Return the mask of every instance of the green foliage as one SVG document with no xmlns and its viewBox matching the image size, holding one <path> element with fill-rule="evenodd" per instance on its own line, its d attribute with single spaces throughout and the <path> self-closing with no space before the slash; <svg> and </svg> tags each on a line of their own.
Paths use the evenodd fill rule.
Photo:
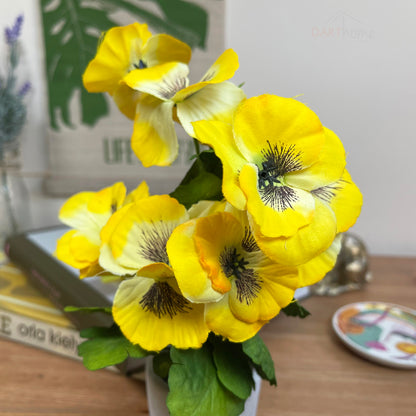
<svg viewBox="0 0 416 416">
<path fill-rule="evenodd" d="M 188 208 L 193 204 L 201 200 L 219 200 L 223 199 L 222 190 L 222 165 L 220 159 L 216 156 L 214 152 L 208 151 L 203 151 L 197 158 L 178 187 L 169 195 L 173 197 Z"/>
<path fill-rule="evenodd" d="M 233 343 L 226 341 L 220 341 L 217 337 L 213 343 L 213 356 L 217 371 L 217 375 L 219 379 L 224 386 L 238 397 L 245 400 L 249 397 L 254 386 L 254 382 L 252 374 L 252 369 L 249 361 L 243 351 L 241 343 Z"/>
<path fill-rule="evenodd" d="M 310 312 L 300 305 L 296 299 L 293 299 L 289 305 L 282 309 L 282 312 L 289 316 L 302 318 L 302 319 L 310 315 Z"/>
<path fill-rule="evenodd" d="M 110 15 L 115 11 L 125 11 L 141 22 L 147 23 L 157 31 L 168 33 L 180 39 L 193 46 L 204 47 L 207 33 L 207 13 L 203 8 L 182 0 L 149 0 L 157 3 L 163 13 L 163 18 L 138 6 L 146 0 L 133 3 L 125 0 L 94 0 L 87 2 L 81 2 L 77 0 L 41 0 L 44 36 L 46 51 L 46 66 L 48 85 L 50 125 L 55 129 L 59 128 L 60 121 L 67 126 L 71 126 L 71 116 L 69 106 L 70 101 L 75 93 L 79 93 L 79 103 L 81 108 L 82 122 L 88 125 L 94 125 L 97 120 L 108 113 L 108 105 L 104 94 L 89 94 L 82 85 L 82 75 L 86 68 L 88 63 L 95 55 L 98 40 L 102 33 L 118 24 Z"/>
<path fill-rule="evenodd" d="M 192 48 L 196 46 L 205 50 L 206 44 L 206 38 L 208 26 L 208 17 L 206 11 L 199 6 L 182 0 L 155 0 L 172 26 L 172 29 L 177 32 L 176 37 L 189 44 Z"/>
<path fill-rule="evenodd" d="M 268 380 L 270 384 L 275 385 L 277 384 L 275 373 L 274 364 L 269 351 L 264 343 L 257 333 L 255 336 L 248 340 L 242 343 L 242 347 L 243 351 L 251 360 L 256 370 L 261 377 Z"/>
<path fill-rule="evenodd" d="M 136 358 L 142 358 L 149 354 L 138 345 L 134 345 L 124 337 L 116 324 L 109 328 L 97 327 L 84 330 L 80 333 L 81 337 L 89 339 L 79 345 L 78 349 L 78 353 L 83 359 L 83 364 L 90 370 L 95 370 L 121 363 L 129 357 Z"/>
<path fill-rule="evenodd" d="M 111 315 L 112 311 L 112 307 L 82 307 L 70 306 L 66 306 L 64 309 L 65 312 L 76 312 L 91 313 L 100 312 L 104 313 L 109 314 Z"/>
<path fill-rule="evenodd" d="M 228 416 L 237 416 L 244 410 L 244 400 L 239 398 L 226 388 L 220 381 L 217 376 L 210 346 L 206 343 L 202 348 L 198 349 L 178 350 L 172 346 L 170 354 L 172 362 L 168 378 L 169 388 L 167 403 L 171 416 L 200 416 L 205 415 Z"/>
<path fill-rule="evenodd" d="M 69 103 L 74 93 L 80 90 L 80 103 L 82 110 L 82 122 L 92 126 L 100 117 L 108 112 L 107 102 L 103 94 L 90 94 L 82 87 L 82 75 L 89 62 L 95 55 L 97 44 L 97 40 L 101 32 L 107 30 L 116 23 L 107 16 L 107 11 L 97 9 L 87 6 L 76 0 L 41 0 L 44 36 L 46 51 L 46 66 L 48 83 L 50 123 L 54 129 L 58 129 L 60 117 L 64 125 L 71 126 Z"/>
<path fill-rule="evenodd" d="M 26 108 L 21 97 L 20 97 L 8 89 L 2 90 L 0 85 L 0 162 L 3 158 L 3 150 L 7 147 L 12 150 L 13 146 L 17 147 L 18 143 L 17 139 L 26 121 Z"/>
<path fill-rule="evenodd" d="M 160 352 L 156 355 L 153 358 L 153 371 L 160 377 L 165 380 L 167 380 L 172 363 L 169 350 L 168 349 Z"/>
</svg>

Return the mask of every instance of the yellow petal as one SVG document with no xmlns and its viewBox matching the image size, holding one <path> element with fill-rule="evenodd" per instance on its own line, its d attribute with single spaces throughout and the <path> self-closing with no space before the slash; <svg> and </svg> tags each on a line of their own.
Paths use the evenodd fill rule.
<svg viewBox="0 0 416 416">
<path fill-rule="evenodd" d="M 270 260 L 263 260 L 261 266 L 253 266 L 254 262 L 246 266 L 248 268 L 252 267 L 261 287 L 257 294 L 249 300 L 240 299 L 238 291 L 238 280 L 233 281 L 233 287 L 229 295 L 229 303 L 231 311 L 236 318 L 245 322 L 252 323 L 259 321 L 268 321 L 277 315 L 283 307 L 287 306 L 292 301 L 295 291 L 298 287 L 299 282 L 297 269 L 294 267 L 285 266 L 274 263 Z M 250 257 L 246 256 L 246 260 L 250 261 Z"/>
<path fill-rule="evenodd" d="M 231 288 L 231 283 L 229 279 L 225 274 L 220 260 L 224 250 L 228 248 L 239 247 L 244 239 L 245 231 L 243 227 L 232 214 L 224 212 L 219 212 L 196 221 L 194 240 L 199 259 L 210 280 L 211 280 L 213 289 L 221 293 L 227 293 Z"/>
<path fill-rule="evenodd" d="M 147 181 L 142 181 L 139 186 L 128 194 L 124 202 L 124 205 L 128 205 L 127 204 L 132 202 L 136 202 L 144 198 L 146 198 L 150 196 L 149 192 L 149 188 L 146 182 Z"/>
<path fill-rule="evenodd" d="M 121 206 L 124 200 L 126 191 L 124 184 L 119 181 L 113 185 L 96 192 L 81 192 L 74 195 L 67 200 L 62 207 L 59 214 L 59 218 L 63 223 L 88 234 L 92 240 L 94 234 L 98 240 L 98 235 L 101 229 L 105 224 L 113 212 Z"/>
<path fill-rule="evenodd" d="M 216 155 L 221 159 L 223 166 L 223 180 L 222 191 L 227 200 L 238 209 L 245 209 L 246 205 L 246 198 L 239 185 L 238 176 L 241 169 L 247 163 L 236 146 L 232 133 L 231 127 L 225 123 L 217 121 L 209 121 L 201 120 L 193 124 L 195 131 L 195 137 L 201 142 L 209 145 L 214 148 Z"/>
<path fill-rule="evenodd" d="M 142 97 L 137 106 L 137 111 L 131 143 L 132 149 L 138 158 L 146 168 L 154 165 L 161 166 L 165 166 L 169 165 L 176 159 L 178 152 L 178 142 L 172 118 L 172 109 L 174 104 L 170 101 L 165 102 L 151 96 L 147 95 Z"/>
<path fill-rule="evenodd" d="M 233 49 L 227 49 L 222 53 L 214 63 L 207 71 L 202 78 L 200 82 L 204 82 L 219 83 L 227 80 L 233 77 L 235 73 L 239 66 L 238 56 Z"/>
<path fill-rule="evenodd" d="M 153 263 L 162 262 L 168 264 L 168 260 L 166 250 L 166 244 L 174 228 L 180 224 L 188 221 L 188 216 L 185 207 L 172 198 L 167 195 L 156 195 L 138 201 L 137 203 L 126 206 L 123 210 L 122 218 L 116 217 L 115 224 L 108 239 L 108 243 L 113 257 L 118 266 L 129 269 L 134 269 L 139 270 L 143 267 Z M 100 263 L 104 268 L 116 274 L 118 272 L 112 269 L 110 264 L 103 264 L 101 256 Z M 113 259 L 108 255 L 106 258 L 110 263 Z"/>
<path fill-rule="evenodd" d="M 135 275 L 138 269 L 138 266 L 134 267 L 127 267 L 120 264 L 114 256 L 111 250 L 111 246 L 107 244 L 103 244 L 100 248 L 99 263 L 100 267 L 114 275 L 121 276 L 131 276 Z"/>
<path fill-rule="evenodd" d="M 335 265 L 338 255 L 341 249 L 342 234 L 338 234 L 331 245 L 327 250 L 306 263 L 298 266 L 299 272 L 299 283 L 300 287 L 308 286 L 316 283 L 324 277 L 328 272 L 332 270 Z"/>
<path fill-rule="evenodd" d="M 238 55 L 231 49 L 224 51 L 212 66 L 208 70 L 199 82 L 177 91 L 177 93 L 173 98 L 173 100 L 178 103 L 187 99 L 202 89 L 209 85 L 221 83 L 230 79 L 238 68 Z"/>
<path fill-rule="evenodd" d="M 87 207 L 90 200 L 94 197 L 95 193 L 93 192 L 81 192 L 72 196 L 64 203 L 59 212 L 59 220 L 63 223 L 73 228 L 80 229 L 88 228 L 90 224 L 90 217 L 88 214 Z"/>
<path fill-rule="evenodd" d="M 363 201 L 363 197 L 358 187 L 356 186 L 346 168 L 341 178 L 336 182 L 321 188 L 316 189 L 312 192 L 315 196 L 328 204 L 334 212 L 337 220 L 337 232 L 340 233 L 344 232 L 354 225 L 360 213 Z"/>
<path fill-rule="evenodd" d="M 237 110 L 235 116 L 233 128 L 234 136 L 238 147 L 247 160 L 257 164 L 261 163 L 264 153 L 275 146 L 289 150 L 296 155 L 296 162 L 303 168 L 310 166 L 317 161 L 325 139 L 323 127 L 317 115 L 305 105 L 294 99 L 286 98 L 270 95 L 264 95 L 245 100 Z"/>
<path fill-rule="evenodd" d="M 325 141 L 317 162 L 311 166 L 299 172 L 291 172 L 285 175 L 285 179 L 288 184 L 292 186 L 301 188 L 310 191 L 318 187 L 330 184 L 340 179 L 343 173 L 346 164 L 345 155 L 345 151 L 342 143 L 335 133 L 325 127 Z"/>
<path fill-rule="evenodd" d="M 75 258 L 71 248 L 71 243 L 73 236 L 78 232 L 75 230 L 71 230 L 66 232 L 62 237 L 58 239 L 55 253 L 54 253 L 57 258 L 67 264 L 77 269 L 81 269 L 90 265 L 89 261 L 83 261 Z"/>
<path fill-rule="evenodd" d="M 268 237 L 285 237 L 293 235 L 301 228 L 305 226 L 311 222 L 314 214 L 315 204 L 313 196 L 308 192 L 280 184 L 269 187 L 263 190 L 258 188 L 258 170 L 256 166 L 252 164 L 247 164 L 241 170 L 239 178 L 240 186 L 247 198 L 247 210 L 256 224 L 261 234 Z"/>
<path fill-rule="evenodd" d="M 221 212 L 225 210 L 226 202 L 225 200 L 221 201 L 211 201 L 201 200 L 191 206 L 188 210 L 189 217 L 190 219 L 207 216 L 213 214 L 217 212 Z"/>
<path fill-rule="evenodd" d="M 70 243 L 70 249 L 75 259 L 80 262 L 84 262 L 90 264 L 95 263 L 99 256 L 99 245 L 87 238 L 84 234 L 78 232 L 73 234 Z"/>
<path fill-rule="evenodd" d="M 112 94 L 112 97 L 119 109 L 124 115 L 132 120 L 135 118 L 137 104 L 141 94 L 140 92 L 133 89 L 123 83 L 118 84 Z"/>
<path fill-rule="evenodd" d="M 201 266 L 193 239 L 193 235 L 195 230 L 196 221 L 193 220 L 179 226 L 174 230 L 167 244 L 167 252 L 179 287 L 183 295 L 192 302 L 197 303 L 203 303 L 216 301 L 223 296 L 222 294 L 214 290 L 205 270 Z"/>
<path fill-rule="evenodd" d="M 312 222 L 308 225 L 300 229 L 293 236 L 286 238 L 270 238 L 266 237 L 260 233 L 258 226 L 252 221 L 254 235 L 257 242 L 262 251 L 269 257 L 278 263 L 290 265 L 297 265 L 305 263 L 329 248 L 335 238 L 336 232 L 336 219 L 332 210 L 323 202 L 316 200 L 314 214 Z"/>
<path fill-rule="evenodd" d="M 207 338 L 209 331 L 204 321 L 204 306 L 190 303 L 178 293 L 173 282 L 157 282 L 150 278 L 136 277 L 123 281 L 120 285 L 116 293 L 112 310 L 114 319 L 127 339 L 149 351 L 159 351 L 169 345 L 182 349 L 193 348 L 200 348 Z"/>
<path fill-rule="evenodd" d="M 123 80 L 129 87 L 141 92 L 150 94 L 164 101 L 169 100 L 176 94 L 176 92 L 184 88 L 188 85 L 188 81 L 187 76 L 189 72 L 189 69 L 187 65 L 179 62 L 169 62 L 152 67 L 134 70 L 125 76 Z"/>
<path fill-rule="evenodd" d="M 81 279 L 89 277 L 93 277 L 95 276 L 102 275 L 104 271 L 97 261 L 84 268 L 83 267 L 80 271 L 80 277 Z"/>
<path fill-rule="evenodd" d="M 231 123 L 235 110 L 242 100 L 246 98 L 242 89 L 229 82 L 223 82 L 218 84 L 207 85 L 197 93 L 189 96 L 182 101 L 178 101 L 175 96 L 173 99 L 177 104 L 177 114 L 182 126 L 191 137 L 195 137 L 195 133 L 191 123 L 200 120 L 217 120 Z"/>
<path fill-rule="evenodd" d="M 228 339 L 232 342 L 243 342 L 255 335 L 267 321 L 259 321 L 252 323 L 247 323 L 236 318 L 232 313 L 229 307 L 228 293 L 219 302 L 206 304 L 205 311 L 205 320 L 207 325 L 211 331 Z"/>
<path fill-rule="evenodd" d="M 151 36 L 146 24 L 134 23 L 130 25 L 122 27 L 115 27 L 106 32 L 104 38 L 98 48 L 96 56 L 89 64 L 83 76 L 83 82 L 86 89 L 90 92 L 107 92 L 112 94 L 117 87 L 119 82 L 128 72 L 134 64 L 139 62 L 142 56 L 142 49 L 144 45 Z"/>
<path fill-rule="evenodd" d="M 95 214 L 102 214 L 107 216 L 106 220 L 114 212 L 121 207 L 124 201 L 126 193 L 125 185 L 121 182 L 118 182 L 113 185 L 109 187 L 103 189 L 95 193 L 94 197 L 89 200 L 88 205 L 88 210 Z"/>
<path fill-rule="evenodd" d="M 186 64 L 190 61 L 192 52 L 190 47 L 183 42 L 167 34 L 157 34 L 149 39 L 143 50 L 143 59 L 146 65 L 149 67 L 155 66 L 163 63 L 176 61 L 181 62 Z"/>
<path fill-rule="evenodd" d="M 141 277 L 151 278 L 158 281 L 165 281 L 175 276 L 172 269 L 168 264 L 157 262 L 159 263 L 153 263 L 143 267 L 137 271 L 137 275 Z"/>
</svg>

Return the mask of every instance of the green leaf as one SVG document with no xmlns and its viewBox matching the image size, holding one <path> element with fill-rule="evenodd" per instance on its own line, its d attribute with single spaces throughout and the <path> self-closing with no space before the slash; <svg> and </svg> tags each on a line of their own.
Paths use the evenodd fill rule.
<svg viewBox="0 0 416 416">
<path fill-rule="evenodd" d="M 65 312 L 75 312 L 92 313 L 99 312 L 109 314 L 113 313 L 112 312 L 112 308 L 110 307 L 82 307 L 70 306 L 66 306 L 64 309 Z"/>
<path fill-rule="evenodd" d="M 205 173 L 206 174 L 201 174 L 186 185 L 179 185 L 175 191 L 171 193 L 171 196 L 175 198 L 188 209 L 193 204 L 201 200 L 222 200 L 221 185 L 221 180 L 213 174 Z"/>
<path fill-rule="evenodd" d="M 169 372 L 172 362 L 170 357 L 170 353 L 167 349 L 166 351 L 162 351 L 153 357 L 153 371 L 162 378 L 162 379 L 167 380 Z"/>
<path fill-rule="evenodd" d="M 283 313 L 284 313 L 288 316 L 304 318 L 311 314 L 310 313 L 310 312 L 300 305 L 296 299 L 293 299 L 289 305 L 284 308 L 282 308 Z"/>
<path fill-rule="evenodd" d="M 182 186 L 189 183 L 195 178 L 199 175 L 207 172 L 211 173 L 221 179 L 222 179 L 222 166 L 221 161 L 212 150 L 207 150 L 202 152 L 198 155 L 197 159 L 189 169 L 181 183 Z"/>
<path fill-rule="evenodd" d="M 267 347 L 257 333 L 255 336 L 248 340 L 242 343 L 243 352 L 251 359 L 254 366 L 259 375 L 264 379 L 268 380 L 270 384 L 275 385 L 277 384 L 275 373 L 274 364 L 269 351 Z"/>
<path fill-rule="evenodd" d="M 192 46 L 190 47 L 197 46 L 205 50 L 206 44 L 206 39 L 208 27 L 208 16 L 206 11 L 200 6 L 196 4 L 181 0 L 155 0 L 159 5 L 164 13 L 168 21 L 177 27 L 182 29 L 183 33 L 177 35 L 185 42 Z"/>
<path fill-rule="evenodd" d="M 83 362 L 86 368 L 90 370 L 95 370 L 121 363 L 129 357 L 136 358 L 142 358 L 149 354 L 138 345 L 134 345 L 128 340 L 124 336 L 116 325 L 109 328 L 97 327 L 81 331 L 81 336 L 91 338 L 78 345 L 78 354 L 83 358 Z"/>
<path fill-rule="evenodd" d="M 41 0 L 42 14 L 46 55 L 46 65 L 48 85 L 50 122 L 53 129 L 58 129 L 60 119 L 66 126 L 72 126 L 71 117 L 69 106 L 71 98 L 78 92 L 83 124 L 93 125 L 99 118 L 108 113 L 107 101 L 103 94 L 90 94 L 86 92 L 82 84 L 82 75 L 90 60 L 94 57 L 97 47 L 97 42 L 101 33 L 117 24 L 108 17 L 108 11 L 90 7 L 85 3 L 74 0 Z"/>
<path fill-rule="evenodd" d="M 167 400 L 167 405 L 171 416 L 200 416 L 204 415 L 227 416 L 237 416 L 244 410 L 244 401 L 236 396 L 223 386 L 217 377 L 216 370 L 209 345 L 205 344 L 202 348 L 198 349 L 179 350 L 173 347 L 171 349 L 171 355 L 172 365 L 170 369 L 168 382 L 169 384 L 169 392 Z"/>
<path fill-rule="evenodd" d="M 159 6 L 159 13 L 155 14 L 137 5 L 140 4 L 145 5 L 146 1 L 136 1 L 135 3 L 124 0 L 100 0 L 104 5 L 113 7 L 116 11 L 121 9 L 135 17 L 141 22 L 147 23 L 150 27 L 158 32 L 165 32 L 179 39 L 188 44 L 192 48 L 197 46 L 204 49 L 206 44 L 208 15 L 206 11 L 203 7 L 188 1 L 178 0 L 150 0 Z"/>
<path fill-rule="evenodd" d="M 217 371 L 218 378 L 224 386 L 238 397 L 245 400 L 249 397 L 254 386 L 254 382 L 252 374 L 252 370 L 247 356 L 243 353 L 241 343 L 233 343 L 216 338 L 214 342 L 213 356 Z"/>
<path fill-rule="evenodd" d="M 203 151 L 192 165 L 180 184 L 170 195 L 188 208 L 193 204 L 201 200 L 219 200 L 223 199 L 222 190 L 222 165 L 220 160 L 213 152 L 207 151 Z"/>
</svg>

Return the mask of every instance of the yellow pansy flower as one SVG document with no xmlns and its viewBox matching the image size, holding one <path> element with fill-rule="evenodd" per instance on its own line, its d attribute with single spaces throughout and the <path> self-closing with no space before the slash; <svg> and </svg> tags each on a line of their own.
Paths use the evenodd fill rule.
<svg viewBox="0 0 416 416">
<path fill-rule="evenodd" d="M 316 217 L 309 227 L 302 228 L 293 236 L 286 238 L 266 238 L 259 232 L 255 233 L 258 244 L 267 255 L 275 259 L 279 259 L 283 262 L 291 264 L 299 264 L 308 263 L 321 265 L 322 270 L 330 271 L 335 264 L 336 258 L 340 248 L 340 242 L 336 239 L 332 245 L 320 255 L 310 258 L 309 252 L 313 251 L 319 255 L 321 242 L 317 238 L 320 234 L 320 228 L 332 225 L 332 219 L 335 218 L 337 234 L 345 232 L 354 224 L 360 213 L 363 200 L 361 192 L 352 180 L 349 172 L 345 168 L 342 176 L 337 180 L 324 186 L 321 186 L 310 191 L 314 198 L 316 206 Z M 311 276 L 306 279 L 309 285 L 317 282 L 321 274 L 315 272 L 315 276 Z M 332 214 L 331 216 L 328 207 Z"/>
<path fill-rule="evenodd" d="M 146 267 L 154 267 L 154 264 L 161 264 L 163 269 L 169 268 L 169 262 L 166 250 L 166 244 L 174 228 L 189 219 L 186 208 L 175 199 L 167 195 L 155 195 L 140 200 L 139 202 L 127 205 L 112 216 L 101 232 L 102 245 L 99 262 L 104 269 L 116 275 L 133 275 Z"/>
<path fill-rule="evenodd" d="M 298 271 L 296 267 L 280 265 L 272 261 L 262 253 L 252 235 L 247 221 L 242 220 L 244 212 L 240 219 L 228 212 L 219 212 L 205 217 L 193 219 L 175 228 L 167 244 L 167 252 L 179 287 L 184 297 L 195 303 L 205 303 L 205 320 L 210 330 L 235 342 L 241 342 L 254 336 L 261 327 L 279 313 L 280 309 L 288 305 L 293 298 L 294 292 L 298 285 Z"/>
<path fill-rule="evenodd" d="M 158 351 L 171 344 L 179 348 L 199 348 L 206 341 L 209 331 L 204 321 L 204 305 L 195 305 L 183 297 L 177 285 L 166 251 L 166 244 L 174 228 L 189 218 L 186 208 L 167 195 L 156 195 L 125 206 L 114 215 L 103 229 L 101 235 L 103 243 L 100 258 L 100 265 L 106 270 L 115 274 L 124 275 L 125 279 L 119 286 L 113 302 L 113 317 L 123 333 L 131 342 L 136 343 L 148 350 Z M 126 275 L 134 275 L 128 279 Z"/>
<path fill-rule="evenodd" d="M 144 70 L 131 72 L 122 79 L 128 86 L 136 91 L 143 93 L 137 104 L 137 110 L 132 138 L 132 149 L 145 167 L 155 165 L 164 166 L 169 165 L 176 159 L 178 151 L 178 142 L 174 126 L 174 119 L 179 121 L 185 130 L 190 136 L 195 137 L 191 122 L 203 119 L 207 120 L 218 119 L 231 123 L 233 111 L 245 97 L 244 92 L 239 88 L 227 80 L 233 76 L 238 67 L 238 57 L 232 49 L 227 49 L 209 69 L 198 83 L 189 86 L 188 74 L 189 70 L 188 65 L 178 62 L 170 62 L 159 66 L 151 72 Z"/>
<path fill-rule="evenodd" d="M 81 192 L 74 195 L 67 200 L 61 208 L 59 214 L 60 221 L 73 229 L 64 234 L 57 242 L 56 256 L 61 260 L 73 267 L 80 269 L 80 277 L 85 277 L 94 275 L 101 270 L 98 266 L 98 260 L 100 251 L 101 241 L 100 234 L 102 229 L 113 214 L 117 211 L 125 204 L 149 196 L 149 191 L 146 182 L 142 182 L 139 186 L 126 197 L 126 189 L 124 183 L 118 182 L 113 185 L 96 192 Z"/>
<path fill-rule="evenodd" d="M 223 166 L 223 194 L 232 205 L 241 210 L 247 209 L 255 238 L 261 249 L 270 257 L 279 262 L 290 264 L 302 264 L 329 249 L 339 229 L 333 207 L 320 197 L 318 189 L 325 189 L 341 179 L 345 168 L 345 152 L 341 142 L 333 132 L 323 127 L 315 113 L 297 100 L 269 95 L 265 95 L 245 100 L 236 111 L 232 125 L 216 121 L 208 121 L 204 120 L 193 123 L 196 136 L 200 141 L 213 147 Z M 355 191 L 350 193 L 354 200 L 344 210 L 344 214 L 351 226 L 358 214 L 356 207 L 361 205 L 360 193 Z M 338 211 L 342 210 L 340 203 Z"/>
<path fill-rule="evenodd" d="M 112 28 L 105 33 L 99 46 L 95 57 L 89 64 L 83 76 L 83 82 L 86 89 L 90 92 L 108 92 L 113 98 L 121 111 L 132 120 L 135 116 L 137 100 L 140 95 L 137 91 L 131 89 L 120 83 L 124 76 L 131 72 L 145 70 L 146 73 L 152 73 L 158 65 L 172 61 L 188 63 L 191 57 L 191 50 L 188 45 L 166 34 L 159 34 L 152 36 L 146 24 L 135 23 L 125 26 Z"/>
<path fill-rule="evenodd" d="M 208 336 L 209 330 L 204 321 L 204 305 L 194 304 L 185 299 L 179 290 L 173 276 L 168 277 L 162 272 L 160 277 L 155 273 L 153 277 L 139 276 L 124 280 L 119 286 L 114 299 L 112 311 L 113 317 L 123 333 L 132 343 L 138 344 L 143 348 L 150 351 L 159 351 L 170 345 L 183 349 L 192 348 L 200 348 Z"/>
</svg>

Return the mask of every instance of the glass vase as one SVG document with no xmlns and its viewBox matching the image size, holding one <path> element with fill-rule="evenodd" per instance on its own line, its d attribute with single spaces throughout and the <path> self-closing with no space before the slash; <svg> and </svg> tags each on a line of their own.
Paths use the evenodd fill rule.
<svg viewBox="0 0 416 416">
<path fill-rule="evenodd" d="M 29 229 L 31 225 L 30 212 L 29 194 L 21 172 L 19 163 L 15 160 L 4 159 L 0 161 L 0 253 L 3 249 L 5 240 L 11 235 L 18 232 Z"/>
</svg>

